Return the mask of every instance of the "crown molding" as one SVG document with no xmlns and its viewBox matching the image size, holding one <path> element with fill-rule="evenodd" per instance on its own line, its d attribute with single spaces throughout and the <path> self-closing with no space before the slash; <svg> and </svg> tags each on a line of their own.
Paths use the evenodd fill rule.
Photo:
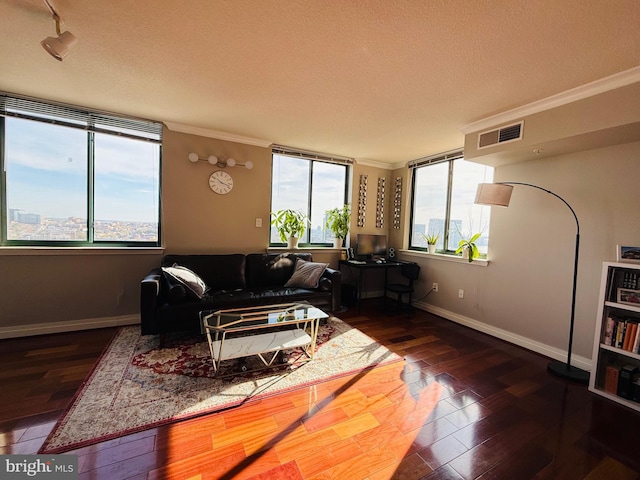
<svg viewBox="0 0 640 480">
<path fill-rule="evenodd" d="M 378 161 L 366 159 L 354 159 L 355 163 L 359 165 L 372 167 L 379 168 L 387 170 L 392 170 L 394 167 L 390 164 Z"/>
<path fill-rule="evenodd" d="M 524 117 L 564 105 L 638 82 L 640 81 L 640 66 L 632 68 L 569 90 L 551 96 L 526 105 L 515 108 L 465 125 L 459 130 L 465 135 L 524 118 Z"/>
<path fill-rule="evenodd" d="M 269 148 L 273 142 L 260 139 L 223 132 L 200 127 L 196 127 L 170 122 L 163 122 L 169 130 L 179 132 L 227 141 L 244 144 L 266 148 Z"/>
</svg>

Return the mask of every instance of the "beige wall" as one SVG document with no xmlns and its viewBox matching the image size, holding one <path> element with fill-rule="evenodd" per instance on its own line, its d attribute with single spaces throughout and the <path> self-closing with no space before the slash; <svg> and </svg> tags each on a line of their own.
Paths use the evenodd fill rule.
<svg viewBox="0 0 640 480">
<path fill-rule="evenodd" d="M 433 282 L 439 282 L 439 292 L 431 294 L 422 301 L 462 319 L 480 323 L 484 330 L 498 329 L 530 342 L 562 350 L 567 350 L 575 238 L 575 222 L 569 210 L 556 198 L 538 190 L 522 186 L 515 186 L 509 208 L 493 207 L 490 229 L 489 263 L 487 267 L 431 259 L 426 255 L 404 255 L 412 260 L 416 260 L 423 266 L 417 298 L 427 292 Z M 616 260 L 615 250 L 618 243 L 638 244 L 640 237 L 637 206 L 640 202 L 638 159 L 640 155 L 640 142 L 509 165 L 496 168 L 495 181 L 516 181 L 536 184 L 559 194 L 574 208 L 580 222 L 581 237 L 574 346 L 574 353 L 587 359 L 591 356 L 602 262 Z M 458 289 L 465 289 L 465 299 L 458 299 Z"/>
<path fill-rule="evenodd" d="M 265 251 L 269 236 L 271 171 L 271 149 L 169 131 L 165 128 L 163 143 L 163 178 L 162 187 L 163 209 L 163 237 L 167 253 L 244 253 Z M 252 171 L 240 166 L 224 168 L 234 179 L 234 188 L 226 195 L 215 194 L 208 186 L 209 175 L 220 168 L 205 162 L 192 163 L 186 158 L 190 152 L 196 152 L 202 159 L 214 154 L 225 159 L 231 157 L 240 163 L 251 160 L 255 166 Z M 256 227 L 256 218 L 262 219 L 262 227 Z"/>
<path fill-rule="evenodd" d="M 353 178 L 351 202 L 352 210 L 352 218 L 351 227 L 349 235 L 352 246 L 355 246 L 358 233 L 369 234 L 388 234 L 392 224 L 392 212 L 393 180 L 391 171 L 387 169 L 356 162 L 353 168 Z M 358 205 L 360 176 L 366 174 L 368 182 L 366 212 L 364 226 L 361 227 L 357 226 Z M 376 211 L 378 187 L 378 180 L 385 177 L 385 217 L 382 229 L 376 226 Z"/>
</svg>

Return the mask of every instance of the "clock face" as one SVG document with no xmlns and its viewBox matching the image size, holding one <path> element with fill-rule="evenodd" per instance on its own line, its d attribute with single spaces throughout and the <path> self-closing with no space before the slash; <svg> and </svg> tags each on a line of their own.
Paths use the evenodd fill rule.
<svg viewBox="0 0 640 480">
<path fill-rule="evenodd" d="M 210 176 L 209 181 L 209 185 L 212 190 L 216 193 L 221 194 L 227 194 L 232 190 L 233 186 L 233 180 L 231 176 L 227 173 L 221 170 L 213 172 Z"/>
</svg>

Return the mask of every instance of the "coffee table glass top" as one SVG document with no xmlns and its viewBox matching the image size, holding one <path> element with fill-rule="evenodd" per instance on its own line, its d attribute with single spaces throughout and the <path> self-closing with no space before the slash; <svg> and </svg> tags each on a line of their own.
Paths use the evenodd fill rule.
<svg viewBox="0 0 640 480">
<path fill-rule="evenodd" d="M 206 312 L 202 317 L 205 327 L 228 332 L 249 330 L 253 328 L 264 328 L 268 326 L 286 325 L 317 320 L 323 320 L 328 318 L 328 314 L 306 302 L 291 303 L 212 311 Z"/>
</svg>

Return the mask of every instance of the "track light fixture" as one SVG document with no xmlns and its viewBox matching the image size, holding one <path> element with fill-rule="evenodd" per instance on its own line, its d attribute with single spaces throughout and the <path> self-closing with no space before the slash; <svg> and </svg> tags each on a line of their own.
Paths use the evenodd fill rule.
<svg viewBox="0 0 640 480">
<path fill-rule="evenodd" d="M 214 155 L 211 155 L 207 158 L 200 158 L 197 154 L 192 152 L 188 156 L 188 158 L 191 162 L 196 163 L 199 161 L 205 161 L 220 168 L 239 166 L 243 166 L 249 170 L 253 168 L 253 162 L 247 161 L 243 164 L 238 162 L 232 158 L 223 159 L 218 157 Z"/>
<path fill-rule="evenodd" d="M 69 48 L 73 46 L 77 41 L 74 35 L 68 31 L 66 31 L 61 33 L 60 25 L 62 21 L 61 17 L 56 11 L 48 0 L 43 0 L 50 11 L 56 26 L 56 37 L 48 37 L 41 41 L 41 44 L 46 51 L 52 56 L 59 61 L 61 61 L 69 54 Z"/>
</svg>

